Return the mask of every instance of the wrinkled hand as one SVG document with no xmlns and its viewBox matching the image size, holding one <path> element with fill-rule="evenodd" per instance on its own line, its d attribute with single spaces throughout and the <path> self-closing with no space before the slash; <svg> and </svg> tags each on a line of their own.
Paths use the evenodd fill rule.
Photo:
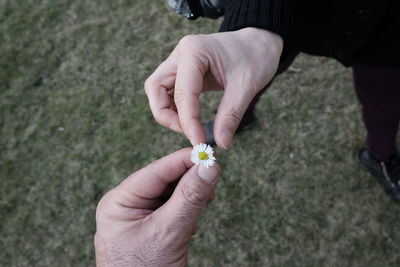
<svg viewBox="0 0 400 267">
<path fill-rule="evenodd" d="M 183 149 L 159 160 L 132 174 L 119 185 L 104 196 L 99 203 L 96 214 L 97 231 L 95 237 L 96 261 L 98 266 L 185 266 L 187 262 L 187 244 L 196 227 L 196 222 L 201 211 L 207 202 L 212 200 L 214 195 L 213 191 L 219 175 L 219 167 L 215 166 L 207 169 L 193 165 L 190 160 L 190 149 Z"/>
<path fill-rule="evenodd" d="M 200 110 L 199 97 L 202 92 L 209 90 L 224 90 L 224 94 L 218 109 L 214 124 L 214 137 L 218 146 L 223 149 L 227 149 L 230 145 L 234 134 L 249 104 L 253 98 L 273 77 L 277 69 L 283 45 L 282 38 L 274 33 L 261 29 L 253 28 L 246 28 L 238 31 L 201 35 L 186 36 L 182 39 L 171 54 L 155 71 L 146 81 L 145 88 L 149 101 L 151 110 L 156 121 L 162 125 L 184 134 L 191 141 L 192 145 L 205 142 L 205 136 L 200 121 Z"/>
</svg>

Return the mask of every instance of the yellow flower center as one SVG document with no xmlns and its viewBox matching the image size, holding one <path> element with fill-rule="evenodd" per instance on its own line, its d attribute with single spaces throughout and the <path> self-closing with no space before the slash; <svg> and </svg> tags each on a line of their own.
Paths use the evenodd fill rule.
<svg viewBox="0 0 400 267">
<path fill-rule="evenodd" d="M 201 160 L 208 160 L 208 154 L 205 152 L 199 152 L 198 154 L 198 158 Z"/>
</svg>

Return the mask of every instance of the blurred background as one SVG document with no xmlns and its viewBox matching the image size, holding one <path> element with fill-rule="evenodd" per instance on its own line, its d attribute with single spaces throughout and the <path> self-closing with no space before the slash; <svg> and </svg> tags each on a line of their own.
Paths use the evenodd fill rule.
<svg viewBox="0 0 400 267">
<path fill-rule="evenodd" d="M 181 38 L 188 34 L 217 32 L 221 21 L 200 20 L 188 21 L 174 14 L 162 0 L 152 1 L 124 0 L 107 1 L 71 0 L 0 0 L 0 266 L 94 266 L 95 208 L 101 196 L 131 173 L 158 158 L 189 145 L 185 138 L 156 124 L 152 117 L 143 88 L 144 81 L 169 54 Z M 233 147 L 228 151 L 217 150 L 222 173 L 215 202 L 207 207 L 200 220 L 198 234 L 193 238 L 190 248 L 190 266 L 399 266 L 400 230 L 398 226 L 400 208 L 385 195 L 377 181 L 358 166 L 357 151 L 364 145 L 364 133 L 358 105 L 353 90 L 351 71 L 329 59 L 301 55 L 287 72 L 276 79 L 274 84 L 262 98 L 256 112 L 258 119 L 254 126 L 236 137 Z M 201 96 L 203 122 L 212 119 L 222 94 L 213 92 Z"/>
</svg>

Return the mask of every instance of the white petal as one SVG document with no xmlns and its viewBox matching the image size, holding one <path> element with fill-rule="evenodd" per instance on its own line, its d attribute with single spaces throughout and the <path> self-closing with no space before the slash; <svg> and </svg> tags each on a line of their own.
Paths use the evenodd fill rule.
<svg viewBox="0 0 400 267">
<path fill-rule="evenodd" d="M 209 165 L 207 161 L 205 163 L 204 161 L 204 166 L 205 168 L 209 168 Z"/>
<path fill-rule="evenodd" d="M 200 149 L 202 152 L 206 150 L 207 146 L 206 144 L 201 144 Z"/>
<path fill-rule="evenodd" d="M 194 147 L 191 152 L 191 161 L 195 164 L 199 164 L 198 153 L 196 150 L 196 147 Z"/>
</svg>

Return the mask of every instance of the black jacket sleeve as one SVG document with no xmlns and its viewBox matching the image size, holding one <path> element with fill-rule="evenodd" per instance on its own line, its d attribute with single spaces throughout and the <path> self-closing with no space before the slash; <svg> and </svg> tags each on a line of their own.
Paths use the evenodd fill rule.
<svg viewBox="0 0 400 267">
<path fill-rule="evenodd" d="M 233 31 L 248 27 L 254 27 L 268 30 L 278 34 L 284 39 L 284 46 L 281 61 L 285 59 L 288 54 L 292 52 L 295 47 L 295 20 L 294 16 L 295 12 L 295 0 L 229 0 L 225 2 L 225 9 L 224 20 L 220 28 L 220 31 Z"/>
</svg>

